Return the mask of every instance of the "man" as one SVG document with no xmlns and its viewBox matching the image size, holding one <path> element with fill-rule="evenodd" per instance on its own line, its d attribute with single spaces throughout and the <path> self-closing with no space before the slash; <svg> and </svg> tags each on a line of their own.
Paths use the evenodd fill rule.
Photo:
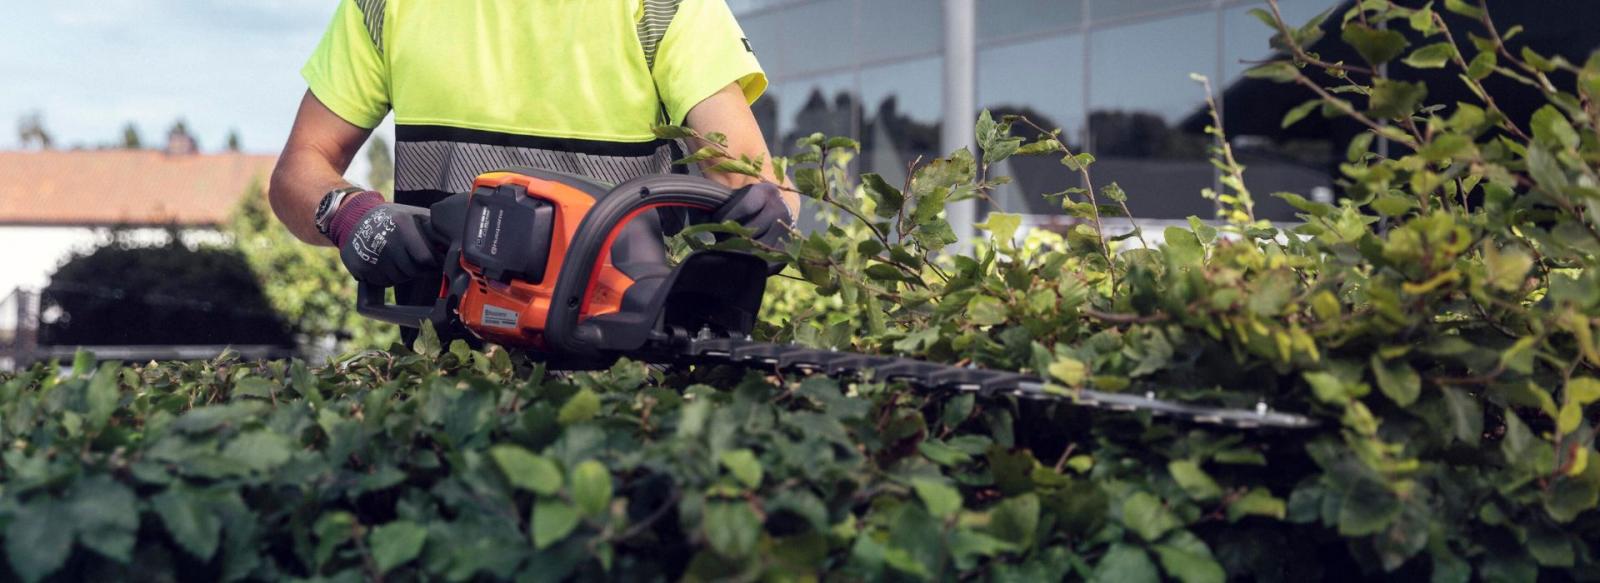
<svg viewBox="0 0 1600 583">
<path fill-rule="evenodd" d="M 614 184 L 645 174 L 672 172 L 671 162 L 680 154 L 672 142 L 656 139 L 651 129 L 660 124 L 687 125 L 704 134 L 721 133 L 731 156 L 768 156 L 765 141 L 748 105 L 766 88 L 765 76 L 724 0 L 341 0 L 330 27 L 302 72 L 309 87 L 270 183 L 269 197 L 276 215 L 301 241 L 340 247 L 343 264 L 360 281 L 401 287 L 396 296 L 409 303 L 430 302 L 438 281 L 413 281 L 438 269 L 427 238 L 410 219 L 449 194 L 468 191 L 477 174 L 513 166 L 529 166 L 575 174 Z M 765 181 L 707 170 L 708 177 L 740 190 L 711 220 L 734 220 L 756 229 L 758 239 L 773 240 L 790 225 L 799 200 Z M 391 110 L 396 117 L 395 202 L 345 181 L 342 174 L 370 132 Z"/>
</svg>

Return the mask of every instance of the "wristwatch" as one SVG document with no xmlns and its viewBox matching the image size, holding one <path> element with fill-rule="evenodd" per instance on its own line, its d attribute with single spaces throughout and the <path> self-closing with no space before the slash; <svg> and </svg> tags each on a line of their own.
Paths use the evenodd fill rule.
<svg viewBox="0 0 1600 583">
<path fill-rule="evenodd" d="M 332 238 L 331 231 L 332 219 L 344 198 L 350 195 L 362 192 L 366 189 L 353 186 L 347 186 L 329 191 L 322 199 L 315 212 L 314 221 L 316 229 L 325 237 Z"/>
</svg>

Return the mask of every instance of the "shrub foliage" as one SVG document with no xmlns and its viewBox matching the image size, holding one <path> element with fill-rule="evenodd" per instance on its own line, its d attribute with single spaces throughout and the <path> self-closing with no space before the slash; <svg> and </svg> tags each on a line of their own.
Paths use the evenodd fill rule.
<svg viewBox="0 0 1600 583">
<path fill-rule="evenodd" d="M 1286 122 L 1321 113 L 1366 125 L 1341 168 L 1349 198 L 1331 206 L 1280 193 L 1304 213 L 1305 223 L 1285 230 L 1255 220 L 1244 174 L 1215 128 L 1223 225 L 1165 230 L 1159 247 L 1106 237 L 1100 217 L 1121 213 L 1125 195 L 1114 183 L 1056 195 L 1082 223 L 1060 237 L 1018 234 L 1019 216 L 992 213 L 983 226 L 991 236 L 970 256 L 940 257 L 956 237 L 939 212 L 950 202 L 984 196 L 1004 180 L 988 170 L 1007 156 L 1053 155 L 1091 186 L 1093 160 L 1022 118 L 979 119 L 980 154 L 963 151 L 917 166 L 903 185 L 847 171 L 857 145 L 848 139 L 805 138 L 800 156 L 775 162 L 793 173 L 795 188 L 830 209 L 832 227 L 762 253 L 793 266 L 772 295 L 763 335 L 821 346 L 887 351 L 1040 373 L 1062 386 L 1152 392 L 1168 398 L 1302 411 L 1323 420 L 1316 431 L 1252 434 L 1003 398 L 916 394 L 892 384 L 778 376 L 725 368 L 657 372 L 627 361 L 606 372 L 554 375 L 494 348 L 485 355 L 423 335 L 413 350 L 363 353 L 328 364 L 219 362 L 122 368 L 82 360 L 66 378 L 40 368 L 0 383 L 6 481 L 0 500 L 8 568 L 20 578 L 524 578 L 851 580 L 924 579 L 1155 581 L 1422 579 L 1444 582 L 1595 579 L 1600 531 L 1600 467 L 1594 449 L 1600 383 L 1597 155 L 1600 151 L 1600 58 L 1579 65 L 1519 47 L 1475 6 L 1459 0 L 1413 9 L 1378 0 L 1296 27 L 1262 10 L 1285 57 L 1250 74 L 1314 89 L 1320 98 L 1292 111 Z M 1425 87 L 1384 76 L 1393 67 L 1454 67 L 1471 87 L 1496 74 L 1538 88 L 1550 103 L 1527 120 L 1506 118 L 1487 94 L 1478 103 L 1427 104 Z M 1332 29 L 1365 60 L 1330 64 L 1306 48 Z M 722 159 L 723 169 L 754 174 L 764 160 Z M 696 158 L 720 157 L 717 136 L 709 136 Z"/>
</svg>

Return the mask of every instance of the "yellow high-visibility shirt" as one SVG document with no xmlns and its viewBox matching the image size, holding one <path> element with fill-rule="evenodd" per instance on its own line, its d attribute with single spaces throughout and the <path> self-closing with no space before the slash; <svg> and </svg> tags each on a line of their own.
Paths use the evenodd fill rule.
<svg viewBox="0 0 1600 583">
<path fill-rule="evenodd" d="M 766 89 L 766 77 L 725 0 L 341 0 L 332 22 L 302 72 L 314 96 L 342 119 L 364 128 L 373 128 L 392 110 L 396 126 L 396 200 L 422 205 L 447 193 L 466 191 L 477 174 L 502 167 L 531 166 L 579 174 L 614 184 L 642 174 L 668 172 L 675 155 L 670 142 L 656 138 L 651 129 L 664 123 L 681 124 L 689 109 L 729 84 L 738 83 L 751 103 Z"/>
</svg>

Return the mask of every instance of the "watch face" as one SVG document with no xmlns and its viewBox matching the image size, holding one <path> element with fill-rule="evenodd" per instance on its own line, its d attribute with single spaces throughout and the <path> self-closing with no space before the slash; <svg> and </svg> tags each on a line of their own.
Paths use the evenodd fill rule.
<svg viewBox="0 0 1600 583">
<path fill-rule="evenodd" d="M 329 227 L 328 223 L 331 217 L 331 212 L 335 199 L 340 198 L 337 191 L 326 194 L 319 204 L 314 217 L 314 222 L 318 231 L 326 235 Z"/>
</svg>

